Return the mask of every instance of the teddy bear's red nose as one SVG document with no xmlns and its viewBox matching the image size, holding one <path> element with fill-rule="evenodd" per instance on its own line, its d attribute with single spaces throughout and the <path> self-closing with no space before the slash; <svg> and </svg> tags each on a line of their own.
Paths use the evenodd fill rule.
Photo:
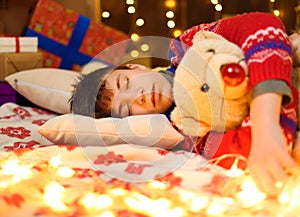
<svg viewBox="0 0 300 217">
<path fill-rule="evenodd" d="M 245 78 L 245 72 L 244 70 L 239 64 L 235 63 L 231 63 L 222 66 L 221 71 L 222 77 L 224 81 L 227 85 L 234 86 L 236 86 L 240 84 Z"/>
</svg>

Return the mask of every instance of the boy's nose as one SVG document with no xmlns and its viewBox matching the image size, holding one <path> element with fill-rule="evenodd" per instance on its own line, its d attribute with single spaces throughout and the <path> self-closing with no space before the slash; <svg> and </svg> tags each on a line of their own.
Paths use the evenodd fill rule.
<svg viewBox="0 0 300 217">
<path fill-rule="evenodd" d="M 122 97 L 125 102 L 126 100 L 126 102 L 131 104 L 134 103 L 139 103 L 137 104 L 141 105 L 145 103 L 145 95 L 143 89 L 139 88 L 141 89 L 136 90 L 132 90 L 124 92 Z"/>
<path fill-rule="evenodd" d="M 145 96 L 146 95 L 142 94 L 141 95 L 137 97 L 134 101 L 135 102 L 139 104 L 139 105 L 143 105 L 145 102 Z"/>
</svg>

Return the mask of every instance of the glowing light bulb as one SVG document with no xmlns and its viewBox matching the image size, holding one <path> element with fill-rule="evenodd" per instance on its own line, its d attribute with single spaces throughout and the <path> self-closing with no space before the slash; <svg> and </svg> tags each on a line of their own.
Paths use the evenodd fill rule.
<svg viewBox="0 0 300 217">
<path fill-rule="evenodd" d="M 30 164 L 20 164 L 20 161 L 17 159 L 11 159 L 4 161 L 1 166 L 1 173 L 5 175 L 11 175 L 12 177 L 12 181 L 15 183 L 20 182 L 20 181 L 29 177 L 32 175 L 32 170 L 31 172 L 32 165 Z"/>
<path fill-rule="evenodd" d="M 127 191 L 125 189 L 121 188 L 115 188 L 111 190 L 110 193 L 115 196 L 122 196 L 126 195 Z"/>
<path fill-rule="evenodd" d="M 139 35 L 135 33 L 134 32 L 131 36 L 131 38 L 133 41 L 137 41 L 139 39 Z"/>
<path fill-rule="evenodd" d="M 2 181 L 0 181 L 0 188 L 7 188 L 8 186 L 8 182 Z"/>
<path fill-rule="evenodd" d="M 174 28 L 175 26 L 175 22 L 173 20 L 169 20 L 167 23 L 167 26 L 170 28 Z"/>
<path fill-rule="evenodd" d="M 145 52 L 150 50 L 148 49 L 150 48 L 148 44 L 142 44 L 140 48 L 141 48 L 141 50 Z"/>
<path fill-rule="evenodd" d="M 236 198 L 242 203 L 243 207 L 252 207 L 258 204 L 264 200 L 267 196 L 266 194 L 258 190 L 253 180 L 249 178 L 245 180 L 244 181 L 241 186 L 242 190 L 236 194 Z"/>
<path fill-rule="evenodd" d="M 45 187 L 44 192 L 44 197 L 45 203 L 53 209 L 58 211 L 62 211 L 67 210 L 67 207 L 62 200 L 64 198 L 64 194 L 66 191 L 66 190 L 63 186 L 58 183 L 54 182 L 51 182 Z"/>
<path fill-rule="evenodd" d="M 134 58 L 138 57 L 139 56 L 139 52 L 136 50 L 132 50 L 130 53 L 130 55 Z"/>
<path fill-rule="evenodd" d="M 288 204 L 290 202 L 291 198 L 291 196 L 289 192 L 285 191 L 281 192 L 279 196 L 277 198 L 278 202 L 282 204 Z"/>
<path fill-rule="evenodd" d="M 274 10 L 273 13 L 275 16 L 279 16 L 280 15 L 280 11 L 278 10 Z"/>
<path fill-rule="evenodd" d="M 136 10 L 134 6 L 129 6 L 127 10 L 127 12 L 131 14 L 135 13 Z"/>
<path fill-rule="evenodd" d="M 166 17 L 169 18 L 173 18 L 174 16 L 174 12 L 172 11 L 167 11 L 166 13 Z"/>
<path fill-rule="evenodd" d="M 236 158 L 230 169 L 226 171 L 226 175 L 230 177 L 239 177 L 245 174 L 246 173 L 242 170 L 238 168 L 238 164 L 239 160 L 240 159 Z"/>
<path fill-rule="evenodd" d="M 198 212 L 205 209 L 208 206 L 209 202 L 209 197 L 205 196 L 198 196 L 194 198 L 193 198 L 189 204 L 190 204 L 189 207 L 190 205 L 190 210 L 193 212 Z"/>
<path fill-rule="evenodd" d="M 192 199 L 196 197 L 196 196 L 193 192 L 182 190 L 184 189 L 180 189 L 178 192 L 181 200 L 183 201 L 187 201 Z"/>
<path fill-rule="evenodd" d="M 148 185 L 149 187 L 157 189 L 162 189 L 162 190 L 167 188 L 167 185 L 165 183 L 158 181 L 155 180 L 148 183 Z"/>
<path fill-rule="evenodd" d="M 220 4 L 216 4 L 215 6 L 215 10 L 220 12 L 221 10 L 222 12 L 222 5 Z"/>
<path fill-rule="evenodd" d="M 75 173 L 76 172 L 72 169 L 68 167 L 64 166 L 65 167 L 59 167 L 57 171 L 58 175 L 61 177 L 67 178 L 71 178 Z"/>
<path fill-rule="evenodd" d="M 179 29 L 175 30 L 174 31 L 173 33 L 174 37 L 177 37 L 182 33 L 181 30 L 177 30 Z"/>
<path fill-rule="evenodd" d="M 165 216 L 180 217 L 184 215 L 184 211 L 181 207 L 173 208 L 171 206 L 171 202 L 167 199 L 163 198 L 153 199 L 147 197 L 141 194 L 137 193 L 133 193 L 130 197 L 126 197 L 125 199 L 125 203 L 132 209 L 138 211 L 140 211 L 148 215 L 155 217 Z M 155 207 L 155 209 L 152 208 Z"/>
<path fill-rule="evenodd" d="M 144 21 L 142 18 L 138 18 L 136 21 L 136 25 L 139 26 L 143 26 L 145 22 Z"/>
<path fill-rule="evenodd" d="M 114 213 L 110 211 L 106 211 L 102 213 L 99 217 L 115 217 Z"/>
<path fill-rule="evenodd" d="M 176 1 L 174 0 L 166 0 L 165 2 L 165 6 L 168 8 L 174 8 L 176 5 Z"/>
<path fill-rule="evenodd" d="M 107 208 L 113 205 L 113 199 L 108 195 L 99 195 L 95 193 L 88 193 L 87 195 L 80 200 L 80 202 L 85 208 L 90 209 L 102 209 Z"/>
<path fill-rule="evenodd" d="M 220 215 L 222 215 L 226 209 L 226 205 L 222 204 L 218 198 L 215 198 L 211 203 L 206 210 L 206 213 L 209 215 L 215 216 Z"/>
<path fill-rule="evenodd" d="M 126 0 L 126 4 L 129 5 L 130 5 L 134 4 L 134 0 Z"/>
<path fill-rule="evenodd" d="M 60 155 L 58 155 L 54 157 L 49 160 L 48 162 L 50 166 L 51 167 L 56 168 L 62 163 Z"/>
<path fill-rule="evenodd" d="M 102 17 L 105 18 L 109 18 L 110 16 L 110 12 L 106 11 L 103 11 L 102 13 Z"/>
</svg>

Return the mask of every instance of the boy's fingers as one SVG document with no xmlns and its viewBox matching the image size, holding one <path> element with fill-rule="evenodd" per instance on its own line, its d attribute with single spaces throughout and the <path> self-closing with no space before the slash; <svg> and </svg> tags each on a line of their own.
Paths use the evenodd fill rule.
<svg viewBox="0 0 300 217">
<path fill-rule="evenodd" d="M 268 190 L 269 187 L 267 186 L 271 186 L 273 182 L 272 178 L 265 168 L 260 167 L 260 169 L 258 166 L 254 166 L 254 168 L 250 168 L 250 174 L 258 189 L 263 192 L 267 193 L 271 190 Z"/>
<path fill-rule="evenodd" d="M 299 167 L 299 166 L 292 156 L 286 152 L 285 154 L 282 154 L 278 156 L 278 162 L 279 162 L 281 166 L 283 171 L 284 171 L 286 175 L 286 179 L 288 176 L 288 172 L 292 169 L 298 167 Z"/>
<path fill-rule="evenodd" d="M 285 166 L 280 163 L 282 162 L 274 160 L 270 159 L 271 160 L 273 161 L 271 162 L 270 162 L 269 166 L 269 170 L 272 176 L 276 183 L 276 181 L 282 181 L 286 179 L 288 177 L 286 172 L 285 170 Z"/>
<path fill-rule="evenodd" d="M 270 168 L 274 168 L 269 164 L 267 163 L 266 165 L 262 166 L 256 165 L 256 169 L 250 169 L 250 175 L 251 175 L 259 190 L 269 195 L 270 196 L 274 196 L 278 195 L 280 189 L 276 187 L 276 182 L 280 180 L 278 180 L 274 178 L 274 174 L 272 173 L 277 173 L 277 175 L 275 176 L 285 177 L 286 174 L 284 172 L 279 166 L 276 166 L 276 169 L 272 171 Z"/>
</svg>

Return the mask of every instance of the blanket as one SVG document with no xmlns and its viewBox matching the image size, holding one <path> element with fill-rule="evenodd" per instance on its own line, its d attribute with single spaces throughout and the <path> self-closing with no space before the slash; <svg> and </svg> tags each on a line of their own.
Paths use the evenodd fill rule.
<svg viewBox="0 0 300 217">
<path fill-rule="evenodd" d="M 228 170 L 216 166 L 213 162 L 209 162 L 197 154 L 181 150 L 169 151 L 155 147 L 141 147 L 135 144 L 122 144 L 108 147 L 86 146 L 77 146 L 70 144 L 53 144 L 41 136 L 37 130 L 44 122 L 58 115 L 47 111 L 32 107 L 21 106 L 13 103 L 6 103 L 0 107 L 0 216 L 7 217 L 30 216 L 86 216 L 118 216 L 135 217 L 158 216 L 247 216 L 297 216 L 300 211 L 299 206 L 300 191 L 297 187 L 292 195 L 282 194 L 277 198 L 269 198 L 263 193 L 257 190 L 248 175 L 235 168 Z"/>
</svg>

